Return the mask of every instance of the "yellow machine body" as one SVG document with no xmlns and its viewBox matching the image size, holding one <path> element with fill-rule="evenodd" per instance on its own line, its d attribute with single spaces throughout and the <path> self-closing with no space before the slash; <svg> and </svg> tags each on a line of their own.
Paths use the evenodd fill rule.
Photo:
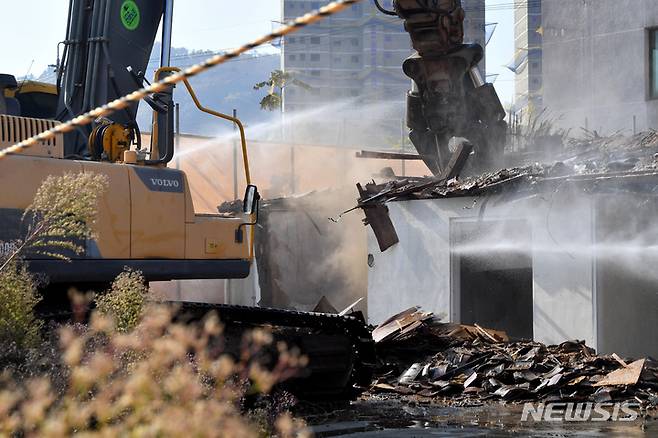
<svg viewBox="0 0 658 438">
<path fill-rule="evenodd" d="M 248 276 L 252 253 L 252 233 L 245 233 L 245 239 L 235 239 L 240 226 L 251 222 L 251 215 L 239 214 L 235 217 L 219 214 L 196 214 L 185 172 L 160 166 L 118 163 L 123 148 L 114 148 L 124 133 L 120 126 L 116 125 L 116 132 L 105 137 L 109 161 L 63 159 L 61 138 L 25 150 L 22 154 L 12 155 L 0 161 L 0 220 L 7 225 L 0 233 L 0 249 L 6 253 L 20 233 L 23 212 L 32 201 L 39 186 L 47 176 L 67 173 L 90 172 L 106 175 L 109 182 L 107 189 L 100 199 L 95 240 L 87 242 L 85 254 L 69 262 L 45 258 L 40 260 L 27 260 L 35 271 L 46 273 L 51 281 L 57 283 L 96 282 L 109 281 L 126 266 L 142 271 L 148 280 L 164 280 L 194 278 L 240 278 Z M 0 147 L 8 146 L 52 126 L 57 122 L 4 115 L 0 115 Z"/>
<path fill-rule="evenodd" d="M 48 95 L 57 96 L 57 87 L 53 84 L 43 82 L 26 80 L 28 81 L 23 81 L 17 89 L 6 89 L 4 93 L 6 97 L 15 97 L 18 95 L 25 95 L 34 93 L 38 93 Z"/>
<path fill-rule="evenodd" d="M 26 80 L 21 82 L 16 88 L 7 88 L 2 92 L 5 98 L 14 98 L 20 103 L 22 115 L 35 118 L 44 119 L 49 119 L 54 117 L 57 108 L 58 94 L 56 86 L 52 84 L 35 81 Z"/>
</svg>

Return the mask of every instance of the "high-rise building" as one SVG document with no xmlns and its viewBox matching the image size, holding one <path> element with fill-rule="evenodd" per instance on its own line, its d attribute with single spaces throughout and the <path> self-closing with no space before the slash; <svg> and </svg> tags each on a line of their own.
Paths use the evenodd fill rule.
<svg viewBox="0 0 658 438">
<path fill-rule="evenodd" d="M 462 6 L 465 12 L 464 27 L 464 43 L 476 43 L 486 49 L 486 33 L 485 28 L 486 24 L 485 19 L 485 0 L 462 0 Z M 484 79 L 486 76 L 486 57 L 480 61 L 479 66 Z"/>
<path fill-rule="evenodd" d="M 552 0 L 543 2 L 543 17 L 544 105 L 558 120 L 563 127 L 578 130 L 582 127 L 602 133 L 613 133 L 620 130 L 628 134 L 650 129 L 658 129 L 658 2 L 654 0 L 636 0 L 625 3 L 623 8 L 618 3 L 606 1 L 592 1 Z"/>
<path fill-rule="evenodd" d="M 543 108 L 542 97 L 542 13 L 541 2 L 528 2 L 515 6 L 515 56 L 513 62 L 507 67 L 516 73 L 515 88 L 515 112 L 521 121 L 527 121 L 529 116 L 536 114 Z"/>
<path fill-rule="evenodd" d="M 286 113 L 296 113 L 343 101 L 356 101 L 363 110 L 360 116 L 362 120 L 369 119 L 378 127 L 374 146 L 386 147 L 387 138 L 399 139 L 406 110 L 406 94 L 410 87 L 410 80 L 402 71 L 402 63 L 413 51 L 408 33 L 404 30 L 402 20 L 397 17 L 384 15 L 377 9 L 372 1 L 363 1 L 344 11 L 285 38 L 282 51 L 282 68 L 311 87 L 307 90 L 302 87 L 288 86 L 284 92 L 284 107 Z M 484 46 L 484 0 L 461 0 L 467 16 L 465 23 L 465 41 L 479 43 Z M 302 15 L 323 5 L 321 1 L 293 0 L 282 0 L 283 15 L 286 20 Z M 327 123 L 334 123 L 350 132 L 350 120 L 342 120 L 340 111 L 327 119 Z M 391 0 L 379 1 L 386 9 L 392 9 Z"/>
</svg>

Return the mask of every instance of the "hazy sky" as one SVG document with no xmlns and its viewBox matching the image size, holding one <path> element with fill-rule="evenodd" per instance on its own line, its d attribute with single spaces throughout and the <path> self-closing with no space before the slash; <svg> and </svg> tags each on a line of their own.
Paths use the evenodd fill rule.
<svg viewBox="0 0 658 438">
<path fill-rule="evenodd" d="M 177 0 L 175 4 L 173 46 L 194 49 L 210 49 L 214 50 L 230 48 L 271 30 L 273 20 L 280 20 L 281 14 L 280 0 Z M 21 0 L 20 5 L 22 10 L 31 11 L 30 22 L 14 19 L 3 20 L 0 30 L 0 71 L 23 77 L 27 72 L 38 75 L 50 64 L 55 63 L 57 43 L 65 38 L 68 0 Z M 495 84 L 504 103 L 511 101 L 513 94 L 513 74 L 501 66 L 509 61 L 513 53 L 513 10 L 487 12 L 487 21 L 500 23 L 487 50 L 487 61 L 488 73 L 501 73 Z M 505 3 L 509 4 L 509 0 L 486 0 L 488 5 Z"/>
<path fill-rule="evenodd" d="M 498 10 L 488 10 L 486 14 L 486 23 L 498 23 L 495 32 L 486 49 L 487 53 L 487 74 L 500 74 L 494 84 L 501 100 L 506 107 L 513 101 L 514 91 L 514 82 L 515 74 L 503 66 L 509 63 L 513 56 L 514 52 L 514 10 L 505 8 L 501 9 L 499 6 Z M 503 4 L 510 5 L 510 0 L 486 0 L 486 6 Z"/>
<path fill-rule="evenodd" d="M 280 20 L 280 0 L 176 0 L 175 5 L 174 18 L 173 45 L 177 47 L 183 46 L 192 49 L 210 49 L 215 50 L 229 48 L 240 44 L 249 39 L 270 31 L 272 27 L 271 20 Z M 50 64 L 55 63 L 57 42 L 62 41 L 65 37 L 69 0 L 21 0 L 21 9 L 34 12 L 27 27 L 25 20 L 4 20 L 0 30 L 0 72 L 7 72 L 19 76 L 24 75 L 33 61 L 32 73 L 39 74 Z"/>
</svg>

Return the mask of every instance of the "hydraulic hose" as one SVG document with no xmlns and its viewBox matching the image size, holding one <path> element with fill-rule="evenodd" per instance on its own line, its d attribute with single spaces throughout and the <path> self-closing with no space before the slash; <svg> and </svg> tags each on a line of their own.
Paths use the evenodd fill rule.
<svg viewBox="0 0 658 438">
<path fill-rule="evenodd" d="M 379 0 L 373 0 L 375 5 L 378 10 L 386 15 L 394 16 L 398 16 L 398 14 L 394 11 L 390 11 L 384 8 L 379 2 Z"/>
</svg>

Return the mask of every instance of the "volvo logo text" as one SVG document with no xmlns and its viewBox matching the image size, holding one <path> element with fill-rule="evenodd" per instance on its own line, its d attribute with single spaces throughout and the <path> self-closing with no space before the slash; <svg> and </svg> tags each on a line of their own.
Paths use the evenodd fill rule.
<svg viewBox="0 0 658 438">
<path fill-rule="evenodd" d="M 163 187 L 169 187 L 176 188 L 180 187 L 180 182 L 177 180 L 170 179 L 150 178 L 151 182 L 154 186 Z"/>
</svg>

